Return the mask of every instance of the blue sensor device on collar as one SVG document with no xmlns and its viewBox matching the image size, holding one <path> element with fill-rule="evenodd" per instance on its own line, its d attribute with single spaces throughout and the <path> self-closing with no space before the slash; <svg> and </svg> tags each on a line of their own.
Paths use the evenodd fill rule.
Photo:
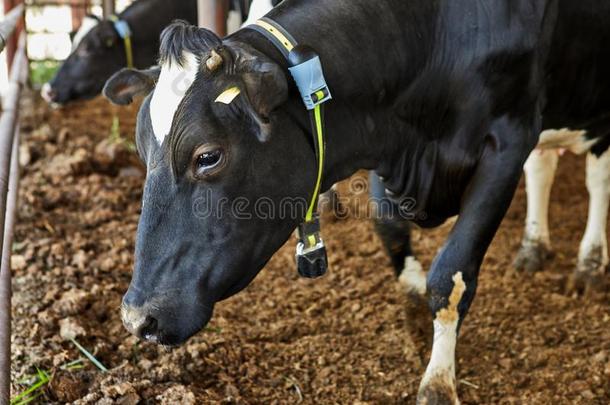
<svg viewBox="0 0 610 405">
<path fill-rule="evenodd" d="M 132 33 L 128 23 L 126 21 L 118 19 L 118 20 L 113 21 L 115 29 L 119 35 L 122 39 L 128 38 L 132 36 Z"/>
<path fill-rule="evenodd" d="M 332 97 L 324 76 L 320 59 L 310 48 L 303 46 L 297 46 L 289 53 L 289 62 L 292 65 L 289 70 L 298 88 L 305 105 L 308 110 L 312 110 L 317 106 L 333 98 Z"/>
</svg>

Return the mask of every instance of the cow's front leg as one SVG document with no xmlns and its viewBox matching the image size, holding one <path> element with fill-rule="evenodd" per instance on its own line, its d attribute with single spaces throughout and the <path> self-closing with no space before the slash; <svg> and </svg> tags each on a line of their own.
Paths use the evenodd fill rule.
<svg viewBox="0 0 610 405">
<path fill-rule="evenodd" d="M 379 176 L 371 171 L 369 181 L 373 220 L 376 232 L 381 240 L 383 245 L 391 260 L 398 282 L 399 289 L 407 294 L 406 307 L 409 333 L 414 345 L 414 353 L 423 353 L 430 336 L 428 314 L 421 309 L 426 307 L 425 297 L 426 289 L 426 275 L 421 264 L 416 257 L 411 247 L 411 225 L 409 220 L 411 213 L 405 211 L 410 207 L 401 207 L 387 197 L 385 187 Z"/>
<path fill-rule="evenodd" d="M 607 151 L 599 157 L 590 153 L 587 157 L 587 187 L 589 194 L 589 208 L 587 226 L 580 247 L 577 267 L 571 283 L 571 287 L 580 291 L 599 288 L 604 284 L 602 279 L 609 262 L 606 229 L 610 195 L 610 151 Z"/>
<path fill-rule="evenodd" d="M 393 267 L 401 285 L 403 285 L 407 293 L 411 293 L 423 296 L 425 292 L 426 277 L 421 265 L 415 256 L 411 244 L 411 225 L 409 219 L 410 213 L 401 209 L 398 205 L 387 197 L 385 187 L 383 183 L 377 174 L 370 172 L 369 179 L 370 194 L 373 213 L 373 220 L 376 232 L 380 238 L 392 262 Z"/>
<path fill-rule="evenodd" d="M 486 251 L 509 205 L 519 180 L 522 166 L 527 155 L 528 145 L 513 147 L 504 144 L 502 138 L 490 135 L 486 143 L 485 149 L 473 178 L 467 189 L 461 204 L 460 215 L 445 244 L 433 263 L 427 278 L 429 305 L 433 315 L 434 338 L 431 357 L 419 389 L 418 404 L 458 404 L 455 368 L 455 352 L 460 324 L 464 319 L 475 294 L 479 269 Z M 498 129 L 499 133 L 516 137 L 521 134 L 505 124 Z M 527 135 L 521 130 L 522 137 Z"/>
<path fill-rule="evenodd" d="M 544 263 L 551 255 L 551 249 L 548 219 L 548 213 L 550 194 L 558 163 L 559 156 L 556 150 L 544 150 L 536 149 L 531 154 L 524 167 L 527 197 L 527 206 L 526 227 L 519 251 L 514 262 L 514 267 L 518 270 L 524 270 L 532 272 L 542 270 Z"/>
</svg>

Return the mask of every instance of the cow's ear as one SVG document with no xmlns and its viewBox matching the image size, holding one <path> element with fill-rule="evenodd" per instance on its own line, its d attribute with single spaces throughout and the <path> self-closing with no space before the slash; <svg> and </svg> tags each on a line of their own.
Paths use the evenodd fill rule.
<svg viewBox="0 0 610 405">
<path fill-rule="evenodd" d="M 116 73 L 107 81 L 103 90 L 103 95 L 114 104 L 121 105 L 127 105 L 132 103 L 134 98 L 141 95 L 147 95 L 154 89 L 160 73 L 160 68 L 155 67 L 147 70 L 123 69 Z"/>
<path fill-rule="evenodd" d="M 259 127 L 259 139 L 264 142 L 269 138 L 270 132 L 270 114 L 287 100 L 288 96 L 288 85 L 286 76 L 280 66 L 270 61 L 260 60 L 263 58 L 255 58 L 247 61 L 241 66 L 242 78 L 246 88 L 247 95 L 250 112 Z"/>
</svg>

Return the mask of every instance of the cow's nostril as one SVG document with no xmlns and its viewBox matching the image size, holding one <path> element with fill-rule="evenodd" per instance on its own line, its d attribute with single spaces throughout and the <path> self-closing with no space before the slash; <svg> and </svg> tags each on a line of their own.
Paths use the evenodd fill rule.
<svg viewBox="0 0 610 405">
<path fill-rule="evenodd" d="M 144 322 L 140 328 L 137 334 L 144 339 L 149 340 L 154 340 L 156 335 L 158 331 L 158 323 L 156 319 L 150 316 L 147 316 Z"/>
<path fill-rule="evenodd" d="M 128 331 L 140 338 L 151 341 L 156 341 L 159 333 L 159 328 L 157 319 L 145 313 L 147 312 L 141 308 L 137 308 L 126 305 L 125 300 L 122 309 L 122 319 L 125 326 Z"/>
</svg>

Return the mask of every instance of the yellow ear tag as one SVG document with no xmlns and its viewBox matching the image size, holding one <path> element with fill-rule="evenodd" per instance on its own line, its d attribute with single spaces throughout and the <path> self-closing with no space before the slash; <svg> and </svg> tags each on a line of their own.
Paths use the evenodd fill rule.
<svg viewBox="0 0 610 405">
<path fill-rule="evenodd" d="M 234 100 L 240 93 L 241 92 L 239 88 L 237 87 L 231 87 L 218 96 L 215 102 L 219 102 L 227 105 L 231 104 Z"/>
</svg>

